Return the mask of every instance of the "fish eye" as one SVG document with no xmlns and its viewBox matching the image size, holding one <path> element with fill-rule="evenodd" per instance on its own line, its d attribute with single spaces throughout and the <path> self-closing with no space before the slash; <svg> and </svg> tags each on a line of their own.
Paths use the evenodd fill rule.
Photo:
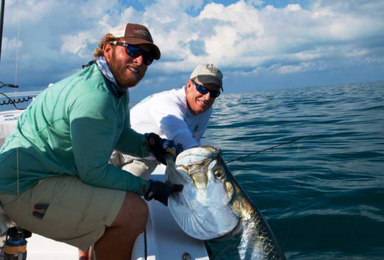
<svg viewBox="0 0 384 260">
<path fill-rule="evenodd" d="M 219 168 L 217 169 L 215 169 L 214 172 L 214 176 L 218 179 L 220 180 L 224 178 L 225 175 L 224 174 L 223 170 Z"/>
</svg>

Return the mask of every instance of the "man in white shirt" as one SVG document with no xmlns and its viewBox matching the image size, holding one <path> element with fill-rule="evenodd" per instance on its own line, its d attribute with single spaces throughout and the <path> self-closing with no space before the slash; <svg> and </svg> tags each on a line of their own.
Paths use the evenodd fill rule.
<svg viewBox="0 0 384 260">
<path fill-rule="evenodd" d="M 147 133 L 152 132 L 158 134 L 160 137 L 172 140 L 176 143 L 182 144 L 184 150 L 196 146 L 200 146 L 200 140 L 206 129 L 212 112 L 212 105 L 223 89 L 223 76 L 220 70 L 212 64 L 202 64 L 193 71 L 186 85 L 179 89 L 175 89 L 155 94 L 143 100 L 132 108 L 130 112 L 131 122 L 132 129 L 139 133 Z M 147 180 L 159 163 L 154 157 L 138 158 L 115 152 L 111 158 L 111 163 Z"/>
</svg>

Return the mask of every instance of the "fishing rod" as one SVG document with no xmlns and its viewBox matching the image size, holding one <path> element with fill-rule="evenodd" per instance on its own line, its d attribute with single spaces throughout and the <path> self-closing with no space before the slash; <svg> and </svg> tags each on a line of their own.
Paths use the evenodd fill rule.
<svg viewBox="0 0 384 260">
<path fill-rule="evenodd" d="M 247 155 L 239 157 L 235 159 L 227 161 L 226 164 L 246 158 L 269 150 L 273 151 L 273 149 L 284 145 L 291 144 L 303 139 L 314 136 L 312 135 L 308 135 L 298 138 L 292 140 L 284 143 L 281 143 L 277 145 L 267 148 L 264 149 L 256 152 L 251 153 Z"/>
</svg>

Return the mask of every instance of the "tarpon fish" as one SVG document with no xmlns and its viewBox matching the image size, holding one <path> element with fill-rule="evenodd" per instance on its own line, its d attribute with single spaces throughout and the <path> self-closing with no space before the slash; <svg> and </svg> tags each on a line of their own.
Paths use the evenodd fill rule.
<svg viewBox="0 0 384 260">
<path fill-rule="evenodd" d="M 175 162 L 169 157 L 167 159 L 166 182 L 185 185 L 182 192 L 172 194 L 168 200 L 168 206 L 174 218 L 184 232 L 197 239 L 204 240 L 211 260 L 249 260 L 253 259 L 268 260 L 274 259 L 279 260 L 286 259 L 273 233 L 265 219 L 233 176 L 223 160 L 221 151 L 211 146 L 202 146 L 186 150 L 178 155 Z"/>
</svg>

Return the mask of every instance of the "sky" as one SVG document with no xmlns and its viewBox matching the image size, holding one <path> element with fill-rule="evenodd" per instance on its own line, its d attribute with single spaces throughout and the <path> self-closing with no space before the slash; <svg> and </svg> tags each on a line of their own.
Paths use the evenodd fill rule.
<svg viewBox="0 0 384 260">
<path fill-rule="evenodd" d="M 215 1 L 195 0 L 66 0 L 5 0 L 5 15 L 0 70 L 0 81 L 20 85 L 20 91 L 40 90 L 80 70 L 81 66 L 93 58 L 92 54 L 99 40 L 114 27 L 126 23 L 139 23 L 148 27 L 156 44 L 161 50 L 161 59 L 150 65 L 144 78 L 131 92 L 131 101 L 138 101 L 151 94 L 185 85 L 194 67 L 204 63 L 214 63 L 224 74 L 224 94 L 354 83 L 384 80 L 384 0 L 219 0 Z"/>
</svg>

